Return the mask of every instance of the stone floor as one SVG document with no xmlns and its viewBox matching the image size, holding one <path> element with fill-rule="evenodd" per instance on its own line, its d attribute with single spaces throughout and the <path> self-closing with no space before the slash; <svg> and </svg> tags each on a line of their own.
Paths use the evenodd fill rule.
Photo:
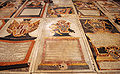
<svg viewBox="0 0 120 74">
<path fill-rule="evenodd" d="M 93 1 L 87 0 L 49 0 L 51 1 L 45 0 L 0 0 L 0 74 L 119 74 L 120 72 L 120 8 L 119 1 L 114 1 L 110 0 L 106 1 L 104 0 L 91 0 Z"/>
</svg>

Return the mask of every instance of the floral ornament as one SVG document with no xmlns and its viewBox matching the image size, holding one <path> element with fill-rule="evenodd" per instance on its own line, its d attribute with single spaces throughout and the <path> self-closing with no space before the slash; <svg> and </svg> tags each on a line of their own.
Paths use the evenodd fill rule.
<svg viewBox="0 0 120 74">
<path fill-rule="evenodd" d="M 66 22 L 65 20 L 60 20 L 55 24 L 53 24 L 49 27 L 54 34 L 55 32 L 54 36 L 70 36 L 69 33 L 71 32 L 75 33 L 74 30 L 70 29 L 70 22 Z"/>
<path fill-rule="evenodd" d="M 37 29 L 39 24 L 39 22 L 40 20 L 37 21 L 31 24 L 30 25 L 30 21 L 23 21 L 19 23 L 15 20 L 14 19 L 13 23 L 11 23 L 7 30 L 7 32 L 11 34 L 15 37 L 19 37 L 24 36 L 29 33 Z"/>
</svg>

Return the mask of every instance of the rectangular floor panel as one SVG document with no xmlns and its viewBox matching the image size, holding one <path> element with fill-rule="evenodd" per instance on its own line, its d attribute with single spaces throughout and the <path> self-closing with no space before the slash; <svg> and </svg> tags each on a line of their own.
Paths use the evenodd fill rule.
<svg viewBox="0 0 120 74">
<path fill-rule="evenodd" d="M 75 7 L 80 18 L 85 17 L 89 18 L 92 17 L 100 17 L 105 18 L 106 17 L 104 13 L 103 12 L 98 9 L 100 8 L 97 8 L 93 2 L 87 2 L 75 0 L 73 0 L 73 3 Z"/>
<path fill-rule="evenodd" d="M 92 60 L 89 59 L 92 59 L 87 57 L 90 56 L 89 51 L 87 47 L 85 47 L 85 43 L 83 37 L 82 39 L 81 31 L 79 31 L 78 22 L 79 24 L 78 19 L 74 18 L 75 19 L 67 18 L 47 18 L 42 31 L 42 34 L 40 38 L 41 39 L 40 42 L 38 50 L 38 54 L 36 60 L 35 68 L 35 72 L 42 72 L 40 71 L 47 72 L 56 72 L 54 71 L 61 72 L 72 72 L 72 71 L 76 72 L 85 71 L 89 72 L 94 71 L 93 69 Z"/>
<path fill-rule="evenodd" d="M 19 11 L 15 16 L 15 18 L 41 18 L 43 15 L 46 5 L 46 2 L 45 4 L 43 0 L 38 1 L 32 0 L 31 1 L 27 1 L 26 3 Z M 36 5 L 36 3 L 37 3 L 37 4 Z"/>
<path fill-rule="evenodd" d="M 106 19 L 82 19 L 80 20 L 85 33 L 86 33 L 86 36 L 90 45 L 92 51 L 98 67 L 98 70 L 102 70 L 100 71 L 107 70 L 119 70 L 120 68 L 119 66 L 120 62 L 120 57 L 119 59 L 120 53 L 119 54 L 120 50 L 120 33 L 112 23 L 110 23 L 110 21 Z M 119 65 L 116 65 L 117 64 Z"/>
<path fill-rule="evenodd" d="M 1 3 L 0 7 L 1 5 L 0 10 L 0 18 L 8 18 L 12 17 L 15 13 L 22 5 L 26 0 L 14 0 L 16 1 L 8 0 L 4 0 L 6 1 L 0 1 Z"/>
<path fill-rule="evenodd" d="M 43 57 L 42 60 L 41 64 L 38 67 L 39 70 L 63 70 L 61 69 L 66 70 L 78 70 L 85 69 L 89 69 L 89 67 L 86 62 L 85 62 L 83 53 L 81 47 L 80 43 L 79 42 L 79 38 L 69 37 L 68 38 L 66 37 L 53 38 L 55 37 L 51 38 L 46 38 L 44 44 L 44 48 L 42 56 Z"/>
<path fill-rule="evenodd" d="M 34 45 L 36 41 L 38 33 L 40 22 L 41 19 L 13 19 L 8 22 L 10 23 L 4 24 L 10 19 L 2 19 L 1 21 L 1 25 L 4 25 L 5 24 L 4 28 L 3 28 L 1 33 L 0 31 L 0 71 L 8 72 L 12 71 L 10 72 L 29 72 L 31 64 L 32 56 L 33 56 L 33 52 L 35 49 L 34 50 Z"/>
</svg>

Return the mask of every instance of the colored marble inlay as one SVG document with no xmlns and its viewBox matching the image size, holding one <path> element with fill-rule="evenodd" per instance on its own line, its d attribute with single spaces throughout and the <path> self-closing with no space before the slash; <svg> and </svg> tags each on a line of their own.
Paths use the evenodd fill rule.
<svg viewBox="0 0 120 74">
<path fill-rule="evenodd" d="M 0 53 L 0 57 L 1 55 L 0 60 L 0 69 L 4 68 L 4 66 L 8 66 L 9 67 L 11 65 L 23 64 L 28 63 L 29 58 L 34 44 L 36 42 L 32 40 L 24 41 L 14 41 L 0 40 L 0 46 L 1 44 Z"/>
<path fill-rule="evenodd" d="M 48 37 L 47 39 L 46 37 L 44 44 L 44 48 L 42 58 L 41 64 L 38 67 L 39 70 L 72 70 L 85 69 L 89 69 L 89 65 L 88 67 L 87 63 L 85 63 L 84 57 L 81 46 L 79 40 L 79 38 L 73 37 L 58 37 L 60 38 L 54 37 Z M 62 49 L 61 47 L 62 45 Z"/>
<path fill-rule="evenodd" d="M 102 8 L 106 10 L 110 13 L 119 13 L 120 11 L 120 7 L 116 4 L 114 3 L 116 2 L 110 1 L 97 1 L 97 2 Z"/>
<path fill-rule="evenodd" d="M 74 1 L 73 2 L 73 3 L 76 9 L 79 16 L 80 17 L 100 17 L 103 16 L 101 17 L 105 16 L 95 5 L 94 3 L 90 2 Z"/>
<path fill-rule="evenodd" d="M 10 0 L 6 0 L 4 1 L 0 1 L 1 2 L 0 7 L 0 18 L 9 18 L 13 16 L 18 9 L 24 2 L 26 0 L 18 0 L 14 1 Z"/>
<path fill-rule="evenodd" d="M 74 14 L 74 12 L 73 7 L 69 6 L 55 5 L 49 5 L 47 11 L 47 17 L 64 17 L 65 14 Z"/>
<path fill-rule="evenodd" d="M 0 39 L 5 40 L 19 41 L 26 40 L 31 40 L 36 39 L 36 37 L 32 37 L 28 34 L 31 32 L 37 29 L 39 24 L 39 22 L 40 20 L 37 21 L 33 23 L 30 23 L 30 19 L 26 19 L 28 20 L 25 20 L 21 22 L 20 23 L 15 20 L 8 26 L 7 31 L 10 35 L 8 35 L 4 37 L 0 37 Z"/>
<path fill-rule="evenodd" d="M 17 18 L 21 18 L 22 16 L 22 18 L 26 17 L 30 17 L 35 18 L 35 17 L 40 18 L 42 17 L 46 6 L 47 5 L 43 2 L 45 1 L 32 0 L 30 1 L 28 1 L 23 7 L 16 15 L 15 17 Z"/>
<path fill-rule="evenodd" d="M 0 31 L 2 29 L 4 25 L 8 22 L 9 19 L 0 19 Z"/>
<path fill-rule="evenodd" d="M 66 22 L 65 20 L 60 20 L 55 24 L 51 24 L 51 26 L 49 27 L 51 30 L 51 32 L 54 32 L 54 36 L 70 36 L 69 33 L 75 33 L 74 30 L 70 29 L 70 22 Z"/>
<path fill-rule="evenodd" d="M 114 64 L 115 65 L 115 62 L 116 63 L 120 64 L 118 61 L 120 61 L 120 32 L 115 28 L 117 27 L 113 27 L 115 26 L 107 20 L 93 19 L 89 20 L 85 19 L 87 20 L 80 20 L 82 24 L 84 31 L 86 34 L 86 36 L 90 45 L 92 51 L 97 64 L 99 69 L 102 70 L 120 70 L 120 68 L 117 67 L 120 67 L 116 65 L 117 66 L 112 67 L 114 66 L 110 65 L 109 64 Z M 108 65 L 107 67 L 107 63 Z"/>
</svg>

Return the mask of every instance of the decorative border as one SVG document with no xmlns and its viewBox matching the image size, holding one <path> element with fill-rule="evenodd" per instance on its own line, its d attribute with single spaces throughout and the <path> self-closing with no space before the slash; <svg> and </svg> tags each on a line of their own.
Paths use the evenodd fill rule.
<svg viewBox="0 0 120 74">
<path fill-rule="evenodd" d="M 53 62 L 54 61 L 44 62 L 44 59 L 45 59 L 45 50 L 46 50 L 46 43 L 47 41 L 54 40 L 54 41 L 58 41 L 58 40 L 77 40 L 78 41 L 78 45 L 79 45 L 79 50 L 81 54 L 81 59 L 82 61 L 66 61 L 66 62 L 68 65 L 87 65 L 87 63 L 85 62 L 83 53 L 82 53 L 82 48 L 81 48 L 80 42 L 79 42 L 79 37 L 47 37 L 47 38 L 46 37 L 44 42 L 43 52 L 42 55 L 43 57 L 42 57 L 42 60 L 40 65 L 57 65 L 62 62 L 59 61 L 59 62 Z M 58 64 L 57 63 L 58 63 Z"/>
<path fill-rule="evenodd" d="M 19 17 L 40 17 L 42 10 L 42 8 L 34 8 L 37 9 L 41 9 L 39 15 L 20 15 L 24 10 L 25 9 L 35 9 L 33 8 L 24 8 L 20 13 L 18 16 Z"/>
<path fill-rule="evenodd" d="M 101 69 L 99 64 L 97 63 L 100 61 L 98 61 L 96 62 L 100 70 L 120 70 L 120 68 L 118 69 Z M 102 62 L 101 60 L 100 62 Z M 109 62 L 108 60 L 107 62 Z"/>
<path fill-rule="evenodd" d="M 19 61 L 15 62 L 0 62 L 0 66 L 13 65 L 19 64 L 23 64 L 28 63 L 29 58 L 33 47 L 35 42 L 34 40 L 30 40 L 22 41 L 10 41 L 4 40 L 0 40 L 1 42 L 14 43 L 21 43 L 28 42 L 32 42 L 30 45 L 29 49 L 26 55 L 24 60 Z"/>
</svg>

